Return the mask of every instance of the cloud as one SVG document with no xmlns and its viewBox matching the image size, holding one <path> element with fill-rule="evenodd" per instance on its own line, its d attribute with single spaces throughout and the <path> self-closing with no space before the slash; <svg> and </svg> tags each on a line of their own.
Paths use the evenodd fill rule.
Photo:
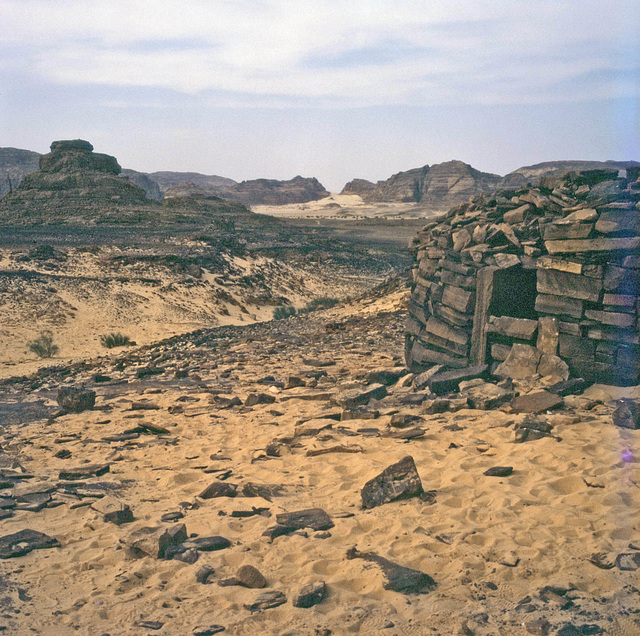
<svg viewBox="0 0 640 636">
<path fill-rule="evenodd" d="M 216 105 L 250 105 L 261 103 L 279 107 L 305 103 L 319 106 L 416 105 L 459 103 L 534 103 L 637 95 L 640 82 L 639 45 L 637 39 L 640 23 L 635 0 L 584 0 L 578 3 L 567 0 L 492 0 L 491 4 L 468 0 L 316 0 L 313 4 L 305 0 L 142 0 L 133 3 L 128 0 L 3 0 L 0 4 L 0 19 L 3 25 L 3 68 L 12 65 L 26 73 L 57 84 L 163 88 L 196 95 Z"/>
</svg>

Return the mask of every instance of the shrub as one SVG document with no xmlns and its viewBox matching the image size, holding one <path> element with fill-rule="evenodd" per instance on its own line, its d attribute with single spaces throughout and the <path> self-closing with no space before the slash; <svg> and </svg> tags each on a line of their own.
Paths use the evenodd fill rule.
<svg viewBox="0 0 640 636">
<path fill-rule="evenodd" d="M 28 343 L 28 349 L 41 358 L 49 358 L 54 356 L 59 351 L 59 347 L 53 343 L 53 335 L 51 331 L 42 331 L 38 338 Z"/>
<path fill-rule="evenodd" d="M 282 307 L 278 307 L 273 311 L 273 317 L 275 320 L 279 320 L 287 318 L 296 315 L 296 309 L 292 306 L 286 306 Z"/>
<path fill-rule="evenodd" d="M 304 308 L 300 310 L 300 313 L 306 313 L 314 311 L 321 309 L 327 309 L 331 308 L 335 306 L 339 303 L 339 299 L 328 297 L 320 297 L 313 300 L 306 304 Z"/>
<path fill-rule="evenodd" d="M 104 347 L 111 349 L 111 348 L 129 345 L 132 344 L 130 337 L 118 332 L 114 332 L 100 336 L 100 341 Z"/>
</svg>

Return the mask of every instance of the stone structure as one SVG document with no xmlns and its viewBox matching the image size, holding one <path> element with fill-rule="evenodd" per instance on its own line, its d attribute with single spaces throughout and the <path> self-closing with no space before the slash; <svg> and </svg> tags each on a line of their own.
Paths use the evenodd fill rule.
<svg viewBox="0 0 640 636">
<path fill-rule="evenodd" d="M 406 333 L 406 361 L 411 370 L 424 372 L 439 364 L 453 370 L 490 363 L 492 369 L 512 377 L 515 365 L 527 374 L 562 375 L 567 364 L 572 376 L 618 384 L 638 384 L 640 375 L 639 316 L 640 304 L 640 168 L 633 167 L 620 177 L 617 170 L 597 170 L 569 173 L 562 178 L 545 180 L 540 187 L 501 192 L 489 201 L 488 196 L 478 196 L 425 225 L 410 246 L 416 257 Z"/>
</svg>

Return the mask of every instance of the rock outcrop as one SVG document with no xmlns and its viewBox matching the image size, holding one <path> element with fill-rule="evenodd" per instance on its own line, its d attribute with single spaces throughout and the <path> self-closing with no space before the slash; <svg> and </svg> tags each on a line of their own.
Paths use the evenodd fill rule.
<svg viewBox="0 0 640 636">
<path fill-rule="evenodd" d="M 326 197 L 330 194 L 316 178 L 306 178 L 297 176 L 290 180 L 283 180 L 260 179 L 245 181 L 233 186 L 216 189 L 216 195 L 229 200 L 241 202 L 246 205 L 281 205 L 301 203 L 318 200 Z"/>
<path fill-rule="evenodd" d="M 93 146 L 85 140 L 66 140 L 51 143 L 51 152 L 39 158 L 39 170 L 26 176 L 18 187 L 0 200 L 0 222 L 22 224 L 55 223 L 76 218 L 84 221 L 109 216 L 122 207 L 149 203 L 144 190 L 119 176 L 121 169 L 114 156 L 93 152 Z"/>
<path fill-rule="evenodd" d="M 145 173 L 129 169 L 123 169 L 120 174 L 121 178 L 126 178 L 135 185 L 143 189 L 146 193 L 147 198 L 156 201 L 161 201 L 163 197 L 163 192 L 160 188 L 158 182 Z"/>
<path fill-rule="evenodd" d="M 191 183 L 197 186 L 204 191 L 208 191 L 222 187 L 230 187 L 236 185 L 235 181 L 231 179 L 215 175 L 207 175 L 195 172 L 158 171 L 151 173 L 142 173 L 158 185 L 160 191 L 163 195 L 171 188 L 187 183 Z"/>
<path fill-rule="evenodd" d="M 17 188 L 25 176 L 37 170 L 40 154 L 32 151 L 13 148 L 0 148 L 0 197 L 1 197 Z"/>
<path fill-rule="evenodd" d="M 455 160 L 431 166 L 426 165 L 422 167 L 398 173 L 383 181 L 379 181 L 375 184 L 362 179 L 355 179 L 347 184 L 341 194 L 358 194 L 367 202 L 388 202 L 421 203 L 434 209 L 447 209 L 453 205 L 463 202 L 476 194 L 493 192 L 500 180 L 499 175 L 481 172 L 460 161 Z"/>
</svg>

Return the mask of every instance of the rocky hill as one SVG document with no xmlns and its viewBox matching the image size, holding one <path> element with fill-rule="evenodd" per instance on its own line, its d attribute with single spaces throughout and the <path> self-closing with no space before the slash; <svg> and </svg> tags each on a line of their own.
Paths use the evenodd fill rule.
<svg viewBox="0 0 640 636">
<path fill-rule="evenodd" d="M 237 182 L 231 179 L 215 175 L 209 175 L 193 172 L 158 171 L 151 173 L 142 173 L 157 184 L 163 196 L 169 189 L 182 184 L 191 183 L 206 191 L 223 187 L 230 187 L 236 185 Z"/>
<path fill-rule="evenodd" d="M 39 153 L 34 152 L 27 150 L 12 148 L 0 148 L 0 197 L 17 188 L 24 177 L 38 169 Z"/>
<path fill-rule="evenodd" d="M 500 180 L 499 175 L 481 172 L 460 161 L 456 160 L 430 166 L 426 165 L 421 168 L 417 168 L 395 174 L 386 180 L 379 181 L 375 184 L 362 179 L 356 179 L 346 184 L 341 194 L 358 194 L 367 202 L 408 202 L 422 203 L 433 209 L 447 209 L 453 205 L 460 203 L 477 194 L 493 192 Z"/>
<path fill-rule="evenodd" d="M 530 185 L 535 187 L 540 185 L 543 178 L 558 178 L 569 172 L 576 172 L 588 170 L 609 170 L 614 169 L 625 170 L 629 167 L 638 166 L 640 163 L 633 161 L 608 161 L 604 162 L 596 161 L 569 160 L 567 161 L 556 161 L 544 162 L 519 168 L 503 177 L 498 184 L 498 189 L 511 189 L 523 187 Z"/>
<path fill-rule="evenodd" d="M 54 141 L 51 145 L 51 152 L 39 158 L 39 169 L 25 177 L 17 188 L 0 199 L 0 223 L 33 224 L 67 222 L 74 220 L 102 219 L 121 216 L 117 209 L 149 203 L 144 190 L 119 176 L 121 168 L 114 156 L 93 152 L 93 146 L 85 140 Z"/>
<path fill-rule="evenodd" d="M 260 179 L 244 181 L 235 185 L 216 189 L 216 194 L 223 198 L 240 202 L 246 205 L 280 205 L 300 203 L 304 203 L 325 198 L 330 194 L 316 178 L 305 178 L 301 176 L 297 176 L 290 180 L 282 180 Z"/>
</svg>

